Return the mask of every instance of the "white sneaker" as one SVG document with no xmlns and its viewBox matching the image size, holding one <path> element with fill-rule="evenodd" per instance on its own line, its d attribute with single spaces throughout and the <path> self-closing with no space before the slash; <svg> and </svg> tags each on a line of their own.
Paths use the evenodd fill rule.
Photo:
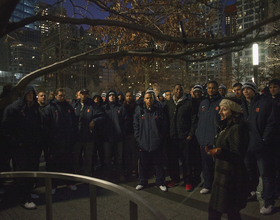
<svg viewBox="0 0 280 220">
<path fill-rule="evenodd" d="M 40 196 L 36 194 L 32 194 L 31 192 L 31 198 L 34 199 L 38 199 L 39 197 Z"/>
<path fill-rule="evenodd" d="M 166 192 L 167 191 L 167 187 L 163 185 L 162 185 L 158 187 L 161 189 L 159 190 Z"/>
<path fill-rule="evenodd" d="M 271 214 L 274 208 L 274 206 L 273 205 L 269 205 L 268 207 L 263 206 L 260 210 L 260 213 L 265 215 L 270 214 Z"/>
<path fill-rule="evenodd" d="M 136 188 L 136 190 L 141 190 L 145 187 L 142 185 L 137 185 Z"/>
<path fill-rule="evenodd" d="M 36 207 L 35 203 L 31 202 L 26 202 L 21 204 L 24 208 L 32 210 L 32 209 L 36 209 Z"/>
<path fill-rule="evenodd" d="M 211 190 L 206 188 L 204 188 L 199 192 L 202 194 L 207 194 L 211 192 Z"/>
<path fill-rule="evenodd" d="M 77 190 L 77 186 L 75 185 L 69 185 L 67 186 L 70 190 L 74 191 Z"/>
<path fill-rule="evenodd" d="M 52 195 L 56 193 L 56 188 L 52 188 Z"/>
</svg>

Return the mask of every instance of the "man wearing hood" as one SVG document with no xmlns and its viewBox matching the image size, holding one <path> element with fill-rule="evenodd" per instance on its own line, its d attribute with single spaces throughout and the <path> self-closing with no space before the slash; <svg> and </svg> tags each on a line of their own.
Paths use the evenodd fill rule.
<svg viewBox="0 0 280 220">
<path fill-rule="evenodd" d="M 191 155 L 191 141 L 193 137 L 195 132 L 196 120 L 196 114 L 194 114 L 192 107 L 192 101 L 183 95 L 183 90 L 182 85 L 178 84 L 174 86 L 173 94 L 173 98 L 169 101 L 167 101 L 164 108 L 169 120 L 169 131 L 170 143 L 167 149 L 167 153 L 168 157 L 167 162 L 171 181 L 168 185 L 170 188 L 180 183 L 180 177 L 179 158 L 182 162 L 183 166 L 183 178 L 185 185 L 187 191 L 192 191 L 194 182 L 192 173 L 191 158 L 195 155 Z"/>
<path fill-rule="evenodd" d="M 105 121 L 103 127 L 103 136 L 104 144 L 103 142 L 104 154 L 104 163 L 105 179 L 109 179 L 111 175 L 112 167 L 112 157 L 114 156 L 115 165 L 119 179 L 119 180 L 123 181 L 124 179 L 122 166 L 123 164 L 123 143 L 126 131 L 128 126 L 129 120 L 127 112 L 124 106 L 120 105 L 118 101 L 118 96 L 115 90 L 109 90 L 107 93 L 105 102 L 107 103 L 100 108 L 106 113 Z"/>
<path fill-rule="evenodd" d="M 49 105 L 45 108 L 44 121 L 44 127 L 46 131 L 50 143 L 49 148 L 49 159 L 47 162 L 49 170 L 46 171 L 56 172 L 75 173 L 74 170 L 73 147 L 76 142 L 77 135 L 77 125 L 75 119 L 75 115 L 73 107 L 65 100 L 65 93 L 64 89 L 57 89 L 55 93 L 55 99 L 49 103 Z M 72 190 L 76 190 L 78 188 L 71 181 L 67 181 L 67 187 Z M 55 194 L 58 183 L 58 181 L 54 179 L 52 193 Z"/>
<path fill-rule="evenodd" d="M 27 86 L 24 95 L 16 101 L 10 105 L 6 107 L 1 124 L 3 133 L 6 138 L 4 141 L 13 148 L 15 167 L 14 166 L 15 171 L 38 171 L 39 164 L 39 160 L 42 150 L 39 143 L 41 139 L 41 121 L 39 111 L 39 106 L 36 99 L 36 94 L 34 88 L 31 86 Z M 19 186 L 19 194 L 21 197 L 21 204 L 24 208 L 29 209 L 35 209 L 36 205 L 31 201 L 31 192 L 34 183 L 34 179 L 24 178 L 20 178 L 16 181 Z"/>
<path fill-rule="evenodd" d="M 120 104 L 122 105 L 125 99 L 125 96 L 123 92 L 121 91 L 117 93 L 118 95 L 118 99 Z"/>
<path fill-rule="evenodd" d="M 198 123 L 196 131 L 196 136 L 200 146 L 201 151 L 202 167 L 204 183 L 204 188 L 199 192 L 202 194 L 206 194 L 211 192 L 212 185 L 214 178 L 214 162 L 212 156 L 207 155 L 205 151 L 206 145 L 209 149 L 213 148 L 215 137 L 217 133 L 217 129 L 216 122 L 220 121 L 219 108 L 220 110 L 219 104 L 223 98 L 218 91 L 218 83 L 215 81 L 210 81 L 207 85 L 207 95 L 203 101 L 200 104 L 198 111 Z"/>
</svg>

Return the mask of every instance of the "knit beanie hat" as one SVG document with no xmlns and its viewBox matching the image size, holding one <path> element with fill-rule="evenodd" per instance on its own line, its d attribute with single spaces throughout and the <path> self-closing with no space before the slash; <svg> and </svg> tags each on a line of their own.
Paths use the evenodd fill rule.
<svg viewBox="0 0 280 220">
<path fill-rule="evenodd" d="M 101 97 L 106 97 L 106 92 L 104 90 L 101 94 Z"/>
<path fill-rule="evenodd" d="M 253 82 L 245 82 L 241 89 L 243 90 L 244 88 L 248 88 L 252 89 L 256 94 L 257 92 L 256 84 Z"/>
<path fill-rule="evenodd" d="M 149 87 L 146 91 L 146 93 L 150 93 L 155 94 L 153 88 Z"/>
<path fill-rule="evenodd" d="M 199 85 L 195 85 L 193 89 L 193 92 L 198 91 L 202 92 L 203 94 L 203 87 L 202 86 L 198 84 Z"/>
<path fill-rule="evenodd" d="M 137 94 L 136 92 L 136 97 L 141 97 L 142 95 L 141 91 L 140 90 Z"/>
<path fill-rule="evenodd" d="M 222 84 L 219 85 L 219 90 L 221 88 L 226 90 L 226 87 Z"/>
</svg>

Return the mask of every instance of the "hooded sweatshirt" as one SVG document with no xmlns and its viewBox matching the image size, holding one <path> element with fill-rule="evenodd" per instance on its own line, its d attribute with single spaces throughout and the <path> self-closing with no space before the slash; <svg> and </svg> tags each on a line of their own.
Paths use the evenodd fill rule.
<svg viewBox="0 0 280 220">
<path fill-rule="evenodd" d="M 129 121 L 129 117 L 125 107 L 119 104 L 118 96 L 115 90 L 109 90 L 106 95 L 105 106 L 104 104 L 101 108 L 105 113 L 105 120 L 103 128 L 103 137 L 104 141 L 109 142 L 119 142 L 124 140 L 124 137 L 127 130 Z M 112 91 L 115 95 L 115 102 L 109 102 L 109 93 L 111 93 Z"/>
<path fill-rule="evenodd" d="M 23 95 L 23 96 L 11 104 L 7 106 L 4 112 L 2 121 L 1 125 L 1 129 L 3 132 L 6 142 L 12 146 L 19 146 L 21 145 L 34 147 L 35 146 L 39 147 L 39 143 L 41 139 L 41 120 L 39 112 L 39 105 L 36 100 L 36 94 L 34 88 L 31 86 L 27 86 Z M 31 91 L 33 91 L 33 100 L 28 108 L 27 103 L 25 99 L 26 94 Z"/>
</svg>

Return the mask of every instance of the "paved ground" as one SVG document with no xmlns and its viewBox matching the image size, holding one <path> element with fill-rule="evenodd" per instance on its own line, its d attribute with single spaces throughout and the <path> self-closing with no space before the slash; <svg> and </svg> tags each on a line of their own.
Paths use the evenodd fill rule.
<svg viewBox="0 0 280 220">
<path fill-rule="evenodd" d="M 207 207 L 210 195 L 202 195 L 198 192 L 202 189 L 200 185 L 192 192 L 186 192 L 183 185 L 174 188 L 170 188 L 168 192 L 161 192 L 158 188 L 153 185 L 154 179 L 150 178 L 150 187 L 140 191 L 136 191 L 137 180 L 133 179 L 119 184 L 125 188 L 136 193 L 151 203 L 170 220 L 193 219 L 207 219 Z M 59 187 L 57 192 L 53 197 L 53 215 L 54 219 L 61 220 L 89 219 L 90 215 L 89 200 L 89 187 L 85 184 L 78 184 L 78 191 L 71 191 L 64 186 Z M 21 207 L 18 203 L 16 190 L 14 185 L 10 183 L 7 187 L 7 192 L 3 200 L 0 204 L 0 219 L 7 220 L 15 219 L 16 220 L 41 220 L 46 219 L 45 204 L 45 197 L 43 184 L 43 180 L 39 180 L 39 187 L 35 190 L 41 197 L 36 200 L 37 210 L 27 210 Z M 129 219 L 129 201 L 110 191 L 98 187 L 97 196 L 97 215 L 98 219 L 118 220 Z M 259 214 L 259 210 L 262 203 L 259 192 L 258 195 L 259 201 L 249 202 L 246 208 L 242 210 L 242 219 L 246 220 L 265 219 L 273 220 L 280 219 L 280 200 L 276 200 L 275 209 L 272 215 L 266 216 Z M 147 220 L 152 219 L 140 206 L 138 209 L 139 216 L 139 220 Z"/>
</svg>

